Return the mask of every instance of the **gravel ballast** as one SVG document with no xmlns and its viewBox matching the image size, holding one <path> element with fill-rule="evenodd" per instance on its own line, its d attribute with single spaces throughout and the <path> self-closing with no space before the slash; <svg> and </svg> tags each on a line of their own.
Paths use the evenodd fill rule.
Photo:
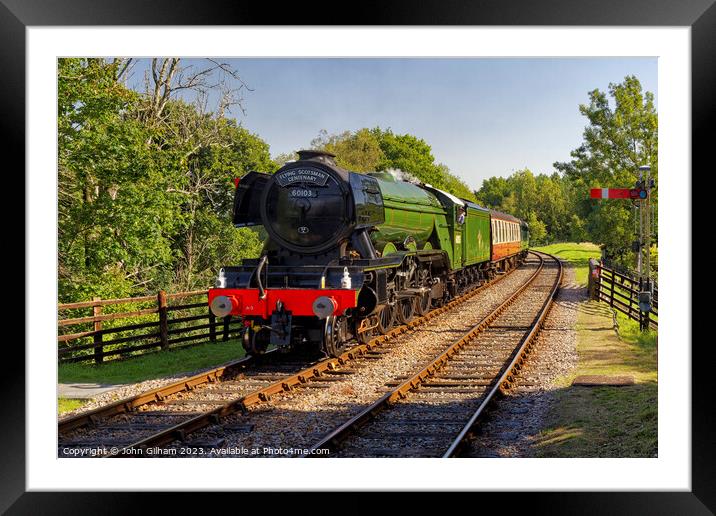
<svg viewBox="0 0 716 516">
<path fill-rule="evenodd" d="M 341 376 L 338 381 L 325 382 L 326 387 L 302 389 L 298 394 L 285 394 L 276 396 L 269 405 L 258 406 L 245 415 L 230 416 L 220 425 L 215 425 L 193 435 L 192 439 L 198 442 L 222 442 L 222 448 L 244 451 L 232 454 L 210 451 L 208 456 L 282 456 L 280 451 L 289 448 L 301 449 L 310 446 L 340 423 L 347 420 L 388 391 L 386 383 L 413 373 L 460 337 L 503 301 L 534 272 L 535 259 L 495 284 L 489 286 L 453 310 L 437 316 L 428 323 L 400 336 L 378 349 L 387 352 L 372 360 L 361 359 L 346 365 L 354 374 Z M 231 432 L 226 429 L 238 424 L 249 425 L 251 432 Z"/>
<path fill-rule="evenodd" d="M 533 457 L 533 444 L 544 424 L 544 419 L 555 400 L 554 392 L 558 389 L 554 380 L 570 373 L 577 366 L 578 358 L 576 347 L 576 325 L 579 303 L 586 299 L 586 289 L 574 283 L 574 270 L 565 263 L 563 283 L 527 362 L 508 395 L 497 402 L 482 423 L 479 432 L 466 455 L 472 457 Z"/>
</svg>

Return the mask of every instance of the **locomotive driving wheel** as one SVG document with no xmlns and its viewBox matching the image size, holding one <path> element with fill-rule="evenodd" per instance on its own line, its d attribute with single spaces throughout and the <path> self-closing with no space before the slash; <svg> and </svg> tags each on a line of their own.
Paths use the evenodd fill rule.
<svg viewBox="0 0 716 516">
<path fill-rule="evenodd" d="M 384 335 L 390 331 L 394 324 L 395 318 L 395 311 L 392 305 L 386 304 L 381 310 L 378 316 L 378 325 L 376 329 L 380 334 Z"/>
<path fill-rule="evenodd" d="M 427 289 L 426 291 L 418 296 L 415 301 L 415 310 L 419 316 L 423 316 L 430 311 L 432 298 L 431 297 L 431 293 L 429 289 L 428 271 L 424 269 L 420 273 L 420 280 L 419 285 L 422 287 Z"/>
<path fill-rule="evenodd" d="M 345 351 L 346 345 L 346 318 L 342 316 L 337 317 L 332 315 L 325 319 L 323 330 L 323 336 L 321 344 L 321 350 L 329 357 L 335 358 L 339 356 Z"/>
<path fill-rule="evenodd" d="M 406 297 L 399 300 L 396 305 L 397 311 L 397 318 L 400 323 L 405 324 L 410 322 L 414 317 L 415 312 L 416 300 L 414 297 L 410 296 L 411 297 Z"/>
<path fill-rule="evenodd" d="M 247 354 L 255 356 L 264 354 L 268 347 L 270 339 L 270 330 L 261 327 L 259 330 L 255 330 L 251 327 L 246 327 L 242 340 L 242 345 Z"/>
</svg>

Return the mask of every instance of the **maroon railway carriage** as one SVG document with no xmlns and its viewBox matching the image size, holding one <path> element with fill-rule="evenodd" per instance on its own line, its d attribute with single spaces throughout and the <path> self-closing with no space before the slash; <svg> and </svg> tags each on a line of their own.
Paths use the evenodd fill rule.
<svg viewBox="0 0 716 516">
<path fill-rule="evenodd" d="M 491 227 L 491 261 L 496 263 L 505 261 L 514 262 L 521 260 L 526 256 L 529 245 L 528 239 L 529 239 L 528 225 L 523 221 L 511 215 L 490 209 Z M 509 265 L 515 265 L 515 262 Z"/>
</svg>

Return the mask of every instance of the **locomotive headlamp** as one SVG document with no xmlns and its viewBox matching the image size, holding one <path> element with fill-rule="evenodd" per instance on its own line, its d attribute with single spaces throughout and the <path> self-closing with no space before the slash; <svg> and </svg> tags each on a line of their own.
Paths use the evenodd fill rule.
<svg viewBox="0 0 716 516">
<path fill-rule="evenodd" d="M 233 298 L 226 296 L 217 296 L 211 301 L 210 308 L 213 314 L 218 317 L 224 317 L 229 316 L 234 306 L 234 302 Z"/>
</svg>

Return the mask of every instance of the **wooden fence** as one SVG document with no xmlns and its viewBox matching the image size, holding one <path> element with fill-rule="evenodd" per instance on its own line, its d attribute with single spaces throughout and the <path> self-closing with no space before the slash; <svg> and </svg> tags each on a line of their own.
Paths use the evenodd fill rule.
<svg viewBox="0 0 716 516">
<path fill-rule="evenodd" d="M 653 329 L 658 329 L 658 288 L 655 282 L 651 302 L 651 308 L 649 312 L 642 312 L 639 307 L 639 294 L 642 290 L 642 282 L 636 275 L 623 271 L 618 271 L 603 265 L 595 260 L 590 260 L 589 281 L 589 290 L 591 298 L 606 302 L 615 309 L 623 313 L 632 319 L 639 322 L 642 328 L 649 327 Z"/>
<path fill-rule="evenodd" d="M 70 362 L 93 361 L 101 364 L 107 357 L 120 358 L 149 352 L 190 346 L 206 341 L 216 341 L 219 332 L 223 341 L 238 336 L 243 328 L 238 319 L 224 318 L 218 321 L 208 308 L 207 290 L 168 294 L 161 290 L 158 295 L 118 299 L 104 299 L 94 298 L 92 301 L 58 304 L 58 359 L 60 363 Z"/>
</svg>

